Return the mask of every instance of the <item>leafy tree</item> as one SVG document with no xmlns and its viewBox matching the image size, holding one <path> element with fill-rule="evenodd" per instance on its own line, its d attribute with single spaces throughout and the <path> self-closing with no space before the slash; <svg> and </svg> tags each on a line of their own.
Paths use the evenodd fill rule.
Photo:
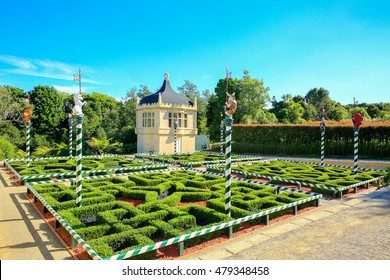
<svg viewBox="0 0 390 280">
<path fill-rule="evenodd" d="M 18 128 L 9 121 L 0 121 L 0 134 L 2 138 L 7 140 L 17 147 L 20 148 L 24 148 L 25 146 L 25 131 L 24 127 L 20 127 L 24 129 L 23 130 Z"/>
<path fill-rule="evenodd" d="M 263 124 L 273 124 L 278 122 L 278 120 L 274 113 L 272 113 L 267 110 L 260 110 L 258 115 L 257 120 L 255 120 L 256 123 Z"/>
<path fill-rule="evenodd" d="M 8 158 L 12 158 L 14 155 L 15 150 L 15 146 L 9 141 L 8 140 L 3 138 L 4 137 L 0 137 L 0 160 L 2 160 Z"/>
<path fill-rule="evenodd" d="M 139 89 L 138 90 L 134 87 L 130 89 L 127 93 L 126 97 L 121 100 L 119 104 L 119 108 L 121 123 L 121 127 L 125 126 L 130 125 L 133 127 L 137 126 L 136 125 L 136 106 L 139 100 L 146 96 L 151 94 L 151 92 L 146 85 L 141 85 Z"/>
<path fill-rule="evenodd" d="M 106 154 L 107 153 L 112 149 L 115 147 L 121 146 L 123 144 L 118 142 L 112 143 L 109 142 L 113 139 L 109 139 L 105 138 L 99 139 L 92 137 L 92 139 L 86 142 L 97 154 L 102 155 Z"/>
<path fill-rule="evenodd" d="M 121 153 L 128 154 L 136 152 L 137 148 L 137 135 L 135 134 L 135 130 L 134 126 L 128 125 L 122 127 L 120 131 L 116 134 L 116 136 L 115 140 L 123 144 Z"/>
<path fill-rule="evenodd" d="M 27 97 L 23 90 L 14 87 L 8 86 L 2 86 L 0 89 L 0 121 L 10 121 L 14 123 L 23 123 L 23 112 L 27 105 Z"/>
<path fill-rule="evenodd" d="M 379 117 L 380 115 L 380 110 L 377 104 L 372 104 L 368 105 L 368 106 L 366 110 L 370 117 L 374 119 L 375 118 Z"/>
<path fill-rule="evenodd" d="M 303 119 L 303 115 L 305 111 L 305 110 L 300 103 L 295 102 L 292 97 L 291 94 L 287 94 L 282 96 L 282 101 L 277 102 L 275 98 L 274 97 L 272 103 L 273 107 L 270 111 L 274 113 L 279 121 L 279 122 L 286 123 L 302 123 L 306 121 Z"/>
<path fill-rule="evenodd" d="M 55 88 L 46 86 L 35 86 L 34 90 L 29 91 L 30 101 L 32 105 L 34 105 L 32 112 L 31 120 L 33 129 L 36 133 L 49 135 L 55 140 L 59 140 L 60 130 L 60 125 L 64 118 L 65 118 L 65 114 L 63 110 L 63 103 Z"/>
<path fill-rule="evenodd" d="M 120 123 L 121 125 L 119 110 L 119 104 L 114 98 L 104 94 L 94 92 L 91 94 L 86 94 L 83 96 L 85 101 L 87 101 L 87 104 L 84 108 L 85 121 L 84 124 L 85 139 L 89 139 L 92 137 L 100 137 L 105 134 L 108 138 L 114 137 L 115 133 L 120 130 Z M 104 132 L 101 130 L 102 128 Z"/>
<path fill-rule="evenodd" d="M 242 116 L 241 117 L 240 123 L 254 123 L 259 117 L 261 113 L 266 107 L 266 102 L 270 102 L 270 98 L 268 94 L 269 88 L 264 86 L 263 81 L 250 77 L 248 70 L 244 70 L 244 74 L 242 78 L 239 82 L 239 93 L 237 113 Z"/>
<path fill-rule="evenodd" d="M 210 95 L 208 99 L 207 109 L 206 113 L 207 119 L 207 124 L 209 131 L 210 139 L 219 141 L 220 137 L 220 130 L 221 114 L 223 115 L 222 118 L 224 118 L 224 106 L 226 102 L 226 79 L 220 79 L 217 84 L 215 90 L 215 94 Z M 235 92 L 236 99 L 238 99 L 240 94 L 239 85 L 239 80 L 230 78 L 228 80 L 229 93 Z M 240 113 L 236 112 L 233 117 L 235 123 L 240 123 Z M 238 107 L 240 106 L 238 103 Z"/>
<path fill-rule="evenodd" d="M 61 142 L 62 143 L 55 143 L 55 148 L 52 149 L 51 154 L 53 156 L 68 156 L 69 154 L 69 145 L 65 143 Z"/>
<path fill-rule="evenodd" d="M 50 149 L 50 150 L 54 148 L 55 147 L 55 143 L 50 135 L 48 135 L 34 134 L 32 138 L 31 136 L 31 150 L 33 151 L 39 148 L 40 147 L 46 147 Z"/>
<path fill-rule="evenodd" d="M 308 105 L 312 105 L 316 108 L 317 114 L 316 119 L 321 119 L 323 116 L 325 111 L 325 114 L 330 114 L 333 108 L 332 101 L 330 97 L 329 96 L 329 91 L 321 87 L 322 88 L 316 88 L 309 90 L 305 97 L 305 100 Z"/>
<path fill-rule="evenodd" d="M 52 148 L 50 148 L 46 146 L 41 146 L 39 147 L 38 147 L 32 152 L 32 156 L 37 157 L 43 157 L 50 156 L 51 152 L 52 152 Z"/>
<path fill-rule="evenodd" d="M 348 113 L 344 106 L 343 107 L 340 103 L 332 101 L 333 106 L 331 111 L 327 116 L 328 119 L 339 121 L 343 120 L 348 118 Z"/>
<path fill-rule="evenodd" d="M 178 88 L 179 93 L 183 94 L 193 101 L 197 100 L 197 109 L 198 107 L 197 116 L 198 135 L 203 135 L 207 133 L 206 121 L 207 117 L 206 118 L 207 104 L 205 100 L 205 99 L 198 90 L 196 85 L 192 83 L 188 80 L 185 80 L 185 82 L 182 86 Z"/>
</svg>

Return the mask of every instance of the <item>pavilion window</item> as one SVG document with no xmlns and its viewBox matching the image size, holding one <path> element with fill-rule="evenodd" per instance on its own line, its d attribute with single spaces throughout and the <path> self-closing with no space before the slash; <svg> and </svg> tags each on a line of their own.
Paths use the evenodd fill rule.
<svg viewBox="0 0 390 280">
<path fill-rule="evenodd" d="M 168 113 L 168 125 L 171 129 L 172 128 L 175 121 L 177 121 L 179 129 L 180 128 L 187 128 L 188 126 L 188 118 L 187 114 L 183 113 Z"/>
<path fill-rule="evenodd" d="M 147 113 L 143 113 L 142 116 L 142 126 L 145 127 L 154 127 L 155 125 L 155 119 L 154 121 L 155 116 L 154 112 L 149 112 Z"/>
</svg>

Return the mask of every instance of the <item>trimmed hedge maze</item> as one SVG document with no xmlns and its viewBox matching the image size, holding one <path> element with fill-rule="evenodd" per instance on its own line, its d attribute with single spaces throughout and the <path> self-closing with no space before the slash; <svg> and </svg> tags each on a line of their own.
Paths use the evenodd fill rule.
<svg viewBox="0 0 390 280">
<path fill-rule="evenodd" d="M 135 154 L 135 158 L 144 159 L 166 163 L 166 162 L 178 164 L 183 167 L 199 167 L 204 164 L 221 163 L 226 160 L 226 156 L 215 153 L 200 152 L 196 152 L 191 154 L 190 153 L 184 154 Z M 232 162 L 250 161 L 259 160 L 262 158 L 257 157 L 235 156 L 234 154 L 231 158 Z"/>
<path fill-rule="evenodd" d="M 50 159 L 52 158 L 34 160 L 30 162 L 30 167 L 26 168 L 26 160 L 14 160 L 5 163 L 11 170 L 11 168 L 17 173 L 16 176 L 22 181 L 26 180 L 29 181 L 37 181 L 46 178 L 62 177 L 62 179 L 71 178 L 75 178 L 76 174 L 76 159 L 64 157 L 65 158 L 60 158 Z M 87 157 L 83 158 L 83 174 L 100 175 L 105 175 L 109 174 L 122 173 L 125 171 L 130 171 L 160 169 L 166 169 L 166 166 L 162 165 L 152 165 L 140 161 L 118 156 L 106 156 L 104 157 Z"/>
<path fill-rule="evenodd" d="M 133 254 L 131 259 L 155 259 L 157 253 L 153 244 L 160 241 L 192 233 L 228 222 L 238 218 L 245 217 L 264 210 L 271 210 L 268 217 L 262 216 L 256 219 L 250 219 L 252 224 L 268 222 L 269 219 L 284 215 L 292 211 L 290 204 L 296 202 L 300 208 L 316 205 L 317 201 L 307 194 L 289 191 L 276 194 L 275 188 L 267 186 L 245 182 L 232 182 L 231 189 L 232 217 L 228 217 L 225 213 L 224 193 L 225 179 L 218 176 L 197 173 L 193 171 L 177 170 L 168 173 L 155 172 L 151 173 L 130 175 L 126 178 L 109 178 L 90 180 L 85 180 L 83 186 L 83 207 L 75 207 L 76 193 L 74 187 L 68 187 L 60 183 L 37 185 L 30 186 L 73 229 L 102 258 L 110 258 L 150 244 L 152 249 Z M 225 230 L 214 230 L 201 235 L 192 237 L 184 240 L 184 247 L 190 247 L 224 234 Z M 233 225 L 233 231 L 239 230 L 241 224 L 237 223 Z M 275 209 L 285 204 L 287 208 Z"/>
<path fill-rule="evenodd" d="M 274 160 L 274 161 L 254 163 L 252 164 L 238 164 L 232 168 L 232 172 L 238 174 L 243 174 L 247 179 L 256 178 L 264 178 L 269 180 L 269 183 L 275 184 L 294 183 L 300 182 L 304 185 L 311 187 L 312 191 L 322 193 L 333 194 L 335 190 L 348 191 L 347 187 L 366 182 L 385 175 L 385 171 L 371 170 L 359 170 L 357 179 L 354 179 L 353 168 L 345 168 L 333 166 L 322 166 L 315 164 L 288 162 L 289 161 Z M 208 171 L 221 172 L 221 167 L 216 166 L 208 168 Z"/>
</svg>

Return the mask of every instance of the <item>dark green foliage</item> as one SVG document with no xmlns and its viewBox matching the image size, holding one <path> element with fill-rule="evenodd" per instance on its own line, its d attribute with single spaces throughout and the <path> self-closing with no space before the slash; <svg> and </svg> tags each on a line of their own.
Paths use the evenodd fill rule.
<svg viewBox="0 0 390 280">
<path fill-rule="evenodd" d="M 168 221 L 168 225 L 169 224 L 174 228 L 182 230 L 186 230 L 192 228 L 196 226 L 196 218 L 192 215 L 183 215 L 185 216 L 180 216 L 172 219 Z"/>
<path fill-rule="evenodd" d="M 124 252 L 150 244 L 154 242 L 148 236 L 154 235 L 152 234 L 157 231 L 157 228 L 150 226 L 139 229 L 133 229 L 119 233 L 114 234 L 102 237 L 97 239 L 93 239 L 88 241 L 89 245 L 93 247 L 98 254 L 102 257 L 107 257 Z M 142 254 L 142 259 L 152 259 L 155 257 L 156 251 L 152 251 L 143 255 Z"/>
<path fill-rule="evenodd" d="M 78 234 L 85 240 L 87 240 L 99 238 L 106 235 L 110 233 L 111 227 L 110 225 L 98 225 L 96 226 L 92 226 L 85 228 L 79 228 L 77 231 Z"/>
<path fill-rule="evenodd" d="M 281 155 L 299 155 L 320 157 L 320 131 L 319 127 L 307 126 L 234 126 L 232 137 L 233 141 L 232 150 L 238 153 L 251 153 Z M 368 126 L 364 126 L 359 128 L 359 158 L 390 158 L 390 127 L 386 126 L 380 126 L 376 127 Z M 352 121 L 350 127 L 343 127 L 339 126 L 335 127 L 326 127 L 325 150 L 325 156 L 336 156 L 353 157 L 353 136 L 354 138 Z"/>
<path fill-rule="evenodd" d="M 76 203 L 76 193 L 68 191 L 64 191 L 60 192 L 41 195 L 46 201 L 53 209 L 57 211 L 75 207 Z M 83 196 L 83 205 L 85 206 L 94 204 L 107 202 L 116 200 L 114 196 L 110 194 L 101 192 L 96 192 L 94 193 L 90 193 L 89 196 L 86 192 Z"/>
</svg>

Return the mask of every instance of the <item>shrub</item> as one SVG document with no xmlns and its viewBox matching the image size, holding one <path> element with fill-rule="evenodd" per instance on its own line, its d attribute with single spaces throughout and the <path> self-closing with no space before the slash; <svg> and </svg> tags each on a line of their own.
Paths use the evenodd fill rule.
<svg viewBox="0 0 390 280">
<path fill-rule="evenodd" d="M 174 228 L 180 229 L 183 230 L 192 228 L 196 226 L 196 219 L 194 216 L 190 215 L 186 215 L 184 216 L 180 216 L 172 219 L 168 221 L 168 225 L 169 224 Z"/>
<path fill-rule="evenodd" d="M 86 228 L 79 228 L 77 231 L 78 234 L 85 240 L 94 239 L 99 238 L 110 233 L 111 227 L 110 225 L 95 225 L 97 226 L 93 226 Z"/>
</svg>

